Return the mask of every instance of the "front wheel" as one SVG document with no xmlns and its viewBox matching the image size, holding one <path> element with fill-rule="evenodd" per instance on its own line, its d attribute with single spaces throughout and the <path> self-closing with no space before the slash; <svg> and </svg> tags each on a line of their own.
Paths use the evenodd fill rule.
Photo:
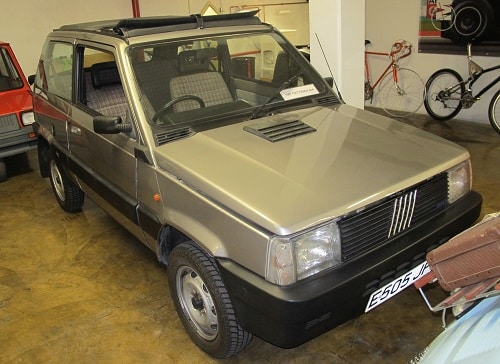
<svg viewBox="0 0 500 364">
<path fill-rule="evenodd" d="M 460 111 L 462 107 L 461 101 L 465 91 L 464 83 L 462 77 L 455 71 L 451 69 L 441 69 L 431 75 L 426 84 L 425 89 L 424 106 L 429 115 L 435 119 L 441 121 L 449 120 L 456 116 Z"/>
<path fill-rule="evenodd" d="M 383 109 L 389 114 L 395 117 L 404 117 L 417 111 L 421 106 L 423 102 L 424 92 L 424 83 L 420 76 L 415 71 L 404 68 L 398 68 L 385 75 L 380 84 L 377 97 Z"/>
<path fill-rule="evenodd" d="M 180 318 L 187 332 L 195 344 L 211 356 L 217 358 L 226 358 L 234 355 L 245 348 L 251 341 L 251 334 L 242 329 L 238 322 L 228 293 L 225 287 L 214 259 L 190 242 L 176 246 L 170 255 L 167 270 L 171 295 Z"/>
<path fill-rule="evenodd" d="M 75 212 L 80 210 L 84 201 L 84 192 L 67 176 L 66 172 L 55 158 L 51 158 L 49 163 L 50 173 L 50 181 L 55 196 L 60 206 L 67 212 Z"/>
<path fill-rule="evenodd" d="M 495 131 L 500 134 L 500 90 L 498 90 L 495 94 L 491 100 L 488 111 L 490 123 Z"/>
</svg>

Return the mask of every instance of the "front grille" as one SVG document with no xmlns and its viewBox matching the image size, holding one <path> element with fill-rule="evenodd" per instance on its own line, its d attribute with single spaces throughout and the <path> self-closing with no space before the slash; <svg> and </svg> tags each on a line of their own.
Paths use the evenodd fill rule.
<svg viewBox="0 0 500 364">
<path fill-rule="evenodd" d="M 413 190 L 394 200 L 393 210 L 393 214 L 391 220 L 389 231 L 387 237 L 390 238 L 410 227 L 412 222 L 413 214 L 415 206 L 417 194 L 417 190 Z"/>
<path fill-rule="evenodd" d="M 447 205 L 448 191 L 447 174 L 443 173 L 423 183 L 402 192 L 372 207 L 341 219 L 339 224 L 342 240 L 342 258 L 344 262 L 363 254 L 385 243 L 402 233 L 426 221 L 434 216 Z"/>
<path fill-rule="evenodd" d="M 11 131 L 18 130 L 20 127 L 18 123 L 16 114 L 10 114 L 6 115 L 0 116 L 0 133 L 6 133 Z"/>
</svg>

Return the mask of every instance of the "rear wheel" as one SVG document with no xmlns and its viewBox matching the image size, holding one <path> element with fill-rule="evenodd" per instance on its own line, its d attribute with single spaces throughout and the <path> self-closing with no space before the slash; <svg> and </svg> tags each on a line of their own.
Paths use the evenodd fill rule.
<svg viewBox="0 0 500 364">
<path fill-rule="evenodd" d="M 424 105 L 426 110 L 430 116 L 437 120 L 442 121 L 448 120 L 456 116 L 460 111 L 462 107 L 461 100 L 465 92 L 465 87 L 462 77 L 455 71 L 451 69 L 441 69 L 430 76 L 426 84 L 425 89 Z"/>
<path fill-rule="evenodd" d="M 424 88 L 424 82 L 416 72 L 412 70 L 404 68 L 399 68 L 396 72 L 397 82 L 394 78 L 393 72 L 389 72 L 381 81 L 377 93 L 377 97 L 383 109 L 389 114 L 395 117 L 404 117 L 417 111 L 421 106 L 423 102 Z"/>
<path fill-rule="evenodd" d="M 80 210 L 84 201 L 84 193 L 74 182 L 70 180 L 65 171 L 61 166 L 59 161 L 52 157 L 49 163 L 50 169 L 50 181 L 55 196 L 60 206 L 67 212 L 75 212 Z"/>
<path fill-rule="evenodd" d="M 500 134 L 500 90 L 498 90 L 493 97 L 490 103 L 488 111 L 489 111 L 489 119 L 492 126 L 495 131 Z"/>
<path fill-rule="evenodd" d="M 186 330 L 194 343 L 210 355 L 216 358 L 227 358 L 239 352 L 248 345 L 252 337 L 249 333 L 242 329 L 238 322 L 228 293 L 223 282 L 214 259 L 189 242 L 178 245 L 170 254 L 167 270 L 171 295 L 177 311 Z"/>
</svg>

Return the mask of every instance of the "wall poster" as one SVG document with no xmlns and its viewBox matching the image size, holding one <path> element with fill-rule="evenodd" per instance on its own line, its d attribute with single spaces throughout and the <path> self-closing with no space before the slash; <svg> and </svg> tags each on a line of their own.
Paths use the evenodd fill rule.
<svg viewBox="0 0 500 364">
<path fill-rule="evenodd" d="M 421 0 L 421 6 L 419 40 L 419 52 L 426 53 L 455 54 L 466 54 L 466 43 L 472 43 L 473 55 L 490 56 L 500 56 L 500 0 Z"/>
</svg>

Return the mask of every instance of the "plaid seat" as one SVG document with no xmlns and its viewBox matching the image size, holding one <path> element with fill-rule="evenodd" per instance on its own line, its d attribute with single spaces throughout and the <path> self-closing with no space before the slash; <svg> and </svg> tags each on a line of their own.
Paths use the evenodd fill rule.
<svg viewBox="0 0 500 364">
<path fill-rule="evenodd" d="M 105 62 L 92 65 L 90 72 L 86 72 L 86 92 L 87 106 L 106 116 L 120 116 L 125 124 L 127 117 L 128 105 L 115 62 Z"/>
<path fill-rule="evenodd" d="M 179 53 L 179 68 L 181 75 L 173 78 L 170 82 L 170 92 L 172 100 L 185 95 L 193 95 L 201 98 L 204 102 L 206 106 L 216 105 L 233 101 L 233 98 L 225 82 L 221 73 L 214 71 L 208 71 L 210 63 L 210 57 L 215 56 L 211 53 L 212 49 L 202 49 L 198 50 L 190 50 Z M 174 105 L 174 111 L 179 112 L 199 108 L 199 103 L 193 100 L 185 100 Z"/>
</svg>

